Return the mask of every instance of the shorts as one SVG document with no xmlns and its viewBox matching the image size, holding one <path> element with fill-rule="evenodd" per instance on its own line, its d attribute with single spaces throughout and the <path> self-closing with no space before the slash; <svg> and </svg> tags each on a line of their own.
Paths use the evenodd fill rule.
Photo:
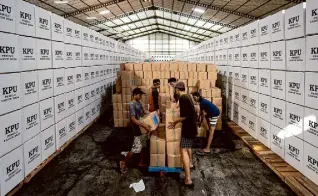
<svg viewBox="0 0 318 196">
<path fill-rule="evenodd" d="M 146 147 L 147 139 L 148 139 L 148 135 L 147 134 L 143 134 L 145 135 L 135 136 L 134 139 L 133 145 L 131 151 L 131 152 L 136 153 L 140 153 L 142 150 L 142 148 Z"/>
<path fill-rule="evenodd" d="M 212 117 L 206 117 L 206 119 L 209 129 L 212 127 L 216 127 L 216 126 L 219 116 L 214 117 L 210 118 Z"/>
<path fill-rule="evenodd" d="M 182 137 L 181 140 L 181 148 L 186 149 L 192 148 L 193 143 L 193 139 L 185 138 Z"/>
</svg>

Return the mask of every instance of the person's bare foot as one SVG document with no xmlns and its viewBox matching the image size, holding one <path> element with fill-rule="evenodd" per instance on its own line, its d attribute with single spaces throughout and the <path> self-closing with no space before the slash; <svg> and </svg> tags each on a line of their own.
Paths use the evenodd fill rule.
<svg viewBox="0 0 318 196">
<path fill-rule="evenodd" d="M 203 152 L 210 153 L 212 151 L 209 149 L 202 149 Z"/>
</svg>

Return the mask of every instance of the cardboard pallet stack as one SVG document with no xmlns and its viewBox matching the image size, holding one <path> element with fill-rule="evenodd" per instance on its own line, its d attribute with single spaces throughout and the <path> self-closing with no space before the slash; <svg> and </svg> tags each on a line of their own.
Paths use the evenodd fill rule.
<svg viewBox="0 0 318 196">
<path fill-rule="evenodd" d="M 172 102 L 173 98 L 173 88 L 169 86 L 168 79 L 174 76 L 177 80 L 185 82 L 186 87 L 186 91 L 190 93 L 199 91 L 203 97 L 211 101 L 222 111 L 222 105 L 221 90 L 215 87 L 217 77 L 216 66 L 212 64 L 179 62 L 153 62 L 151 63 L 129 63 L 121 64 L 121 70 L 118 74 L 118 78 L 116 86 L 116 93 L 113 97 L 114 113 L 114 121 L 115 127 L 127 127 L 129 124 L 129 103 L 131 100 L 132 90 L 136 87 L 140 88 L 147 94 L 142 96 L 142 103 L 144 108 L 148 110 L 149 99 L 148 95 L 153 79 L 160 79 L 161 83 L 160 90 L 160 115 L 162 124 L 160 124 L 158 129 L 152 133 L 150 140 L 150 166 L 159 167 L 167 166 L 170 167 L 182 167 L 182 163 L 180 147 L 181 137 L 181 124 L 179 123 L 175 129 L 168 129 L 168 123 L 173 121 L 180 117 L 180 111 L 176 104 Z M 198 128 L 198 137 L 206 137 L 206 131 L 204 127 Z M 220 119 L 217 125 L 217 129 L 222 130 L 222 123 Z"/>
</svg>

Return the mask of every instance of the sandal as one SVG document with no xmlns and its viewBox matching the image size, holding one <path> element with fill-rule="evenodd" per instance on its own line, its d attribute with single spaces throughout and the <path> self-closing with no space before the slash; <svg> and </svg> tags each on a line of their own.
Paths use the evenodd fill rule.
<svg viewBox="0 0 318 196">
<path fill-rule="evenodd" d="M 128 172 L 128 168 L 125 166 L 123 166 L 123 161 L 120 161 L 119 164 L 120 169 L 119 167 L 121 174 L 126 174 Z"/>
<path fill-rule="evenodd" d="M 206 152 L 201 149 L 199 149 L 196 153 L 196 154 L 204 156 L 209 155 L 213 154 L 212 153 L 210 150 L 210 152 Z"/>
</svg>

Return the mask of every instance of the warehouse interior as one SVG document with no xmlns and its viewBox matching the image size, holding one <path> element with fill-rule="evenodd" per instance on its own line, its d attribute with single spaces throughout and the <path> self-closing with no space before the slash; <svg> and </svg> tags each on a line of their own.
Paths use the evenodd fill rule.
<svg viewBox="0 0 318 196">
<path fill-rule="evenodd" d="M 268 195 L 272 196 L 309 195 L 318 195 L 318 69 L 318 0 L 304 0 L 0 0 L 0 117 L 0 196 L 11 195 L 81 196 L 92 195 L 204 195 Z M 179 103 L 175 96 L 177 87 L 169 82 L 174 77 L 190 96 L 197 116 L 203 115 L 200 100 L 206 100 L 216 107 L 219 112 L 214 126 L 205 126 L 203 122 L 196 122 L 196 137 L 191 140 L 192 152 L 190 176 L 194 187 L 190 187 L 185 184 L 188 166 L 184 158 L 182 142 L 184 131 L 181 122 L 171 128 L 171 123 L 182 117 Z M 132 104 L 136 99 L 145 110 L 151 110 L 154 88 L 158 90 L 158 108 L 137 121 L 148 126 L 151 133 L 147 137 L 147 146 L 128 159 L 130 153 L 135 147 L 136 137 L 133 133 Z M 214 135 L 209 153 L 201 156 L 211 134 Z M 137 88 L 146 93 L 137 100 L 133 93 Z M 190 94 L 197 92 L 203 97 L 197 102 Z M 155 86 L 154 79 L 160 79 L 160 88 Z M 139 125 L 141 134 L 145 136 L 145 127 Z M 146 166 L 141 166 L 139 161 L 145 157 Z M 127 159 L 127 168 L 122 168 L 122 161 Z"/>
</svg>

